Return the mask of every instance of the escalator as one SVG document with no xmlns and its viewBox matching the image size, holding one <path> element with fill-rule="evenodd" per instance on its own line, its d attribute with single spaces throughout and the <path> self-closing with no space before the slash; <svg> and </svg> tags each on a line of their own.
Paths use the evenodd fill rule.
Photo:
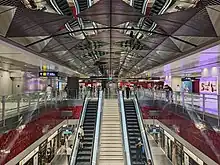
<svg viewBox="0 0 220 165">
<path fill-rule="evenodd" d="M 77 29 L 75 28 L 79 27 L 79 25 L 78 21 L 74 18 L 73 17 L 73 13 L 70 6 L 69 5 L 67 1 L 61 0 L 50 0 L 50 2 L 51 4 L 55 4 L 56 5 L 50 5 L 52 6 L 56 6 L 60 9 L 53 8 L 59 13 L 59 11 L 63 12 L 61 13 L 68 16 L 70 16 L 73 18 L 68 21 L 70 27 L 74 29 Z"/>
<path fill-rule="evenodd" d="M 134 0 L 134 5 L 133 6 L 137 11 L 142 12 L 143 7 L 144 3 L 145 0 Z"/>
<path fill-rule="evenodd" d="M 80 11 L 81 12 L 87 9 L 89 5 L 88 2 L 88 0 L 78 0 L 78 3 Z"/>
<path fill-rule="evenodd" d="M 133 104 L 133 100 L 126 100 L 124 101 L 124 105 L 126 120 L 127 125 L 128 139 L 130 149 L 131 163 L 133 165 L 144 165 L 144 162 L 140 160 L 136 161 L 136 149 L 135 144 L 137 139 L 140 138 L 143 144 L 142 136 L 141 138 L 141 133 L 140 129 L 136 112 L 134 102 Z M 147 160 L 146 159 L 145 155 L 142 155 L 142 159 L 145 160 Z"/>
<path fill-rule="evenodd" d="M 94 141 L 96 124 L 96 120 L 98 104 L 98 100 L 96 101 L 92 101 L 90 100 L 87 105 L 84 122 L 83 124 L 84 130 L 84 136 L 83 149 L 79 149 L 77 154 L 76 161 L 75 165 L 90 165 L 91 163 L 93 151 L 93 145 Z"/>
</svg>

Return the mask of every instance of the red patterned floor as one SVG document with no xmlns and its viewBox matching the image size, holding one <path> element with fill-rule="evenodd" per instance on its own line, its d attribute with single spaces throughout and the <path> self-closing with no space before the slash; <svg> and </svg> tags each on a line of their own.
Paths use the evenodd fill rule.
<svg viewBox="0 0 220 165">
<path fill-rule="evenodd" d="M 163 110 L 157 109 L 161 112 L 160 113 L 159 117 L 157 117 L 158 120 L 173 130 L 175 130 L 176 133 L 194 146 L 208 156 L 215 161 L 220 164 L 220 134 L 212 130 L 201 130 L 196 127 L 193 121 L 185 118 L 184 117 L 177 114 L 169 111 L 165 109 Z M 142 107 L 143 118 L 145 119 L 149 119 L 149 109 L 153 109 L 150 107 L 144 106 L 146 107 Z"/>
<path fill-rule="evenodd" d="M 12 130 L 7 133 L 3 134 L 0 135 L 0 151 L 1 149 L 0 158 L 0 164 L 3 165 L 24 150 L 38 139 L 48 132 L 50 130 L 56 126 L 64 120 L 61 117 L 61 111 L 65 110 L 72 111 L 73 114 L 72 119 L 79 119 L 82 110 L 82 106 L 75 106 L 73 107 L 63 108 L 58 110 L 54 110 L 43 114 L 41 116 L 25 125 L 25 127 L 20 129 Z M 9 152 L 11 153 L 6 153 L 1 150 L 11 151 Z"/>
</svg>

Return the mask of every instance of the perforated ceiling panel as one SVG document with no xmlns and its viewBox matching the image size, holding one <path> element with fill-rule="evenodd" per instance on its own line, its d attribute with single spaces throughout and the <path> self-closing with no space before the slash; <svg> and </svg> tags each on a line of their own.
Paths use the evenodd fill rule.
<svg viewBox="0 0 220 165">
<path fill-rule="evenodd" d="M 0 34 L 10 40 L 14 41 L 46 58 L 88 75 L 93 74 L 101 74 L 109 75 L 116 74 L 120 76 L 135 75 L 147 69 L 154 67 L 181 56 L 190 51 L 217 40 L 220 35 L 220 25 L 218 19 L 220 18 L 219 5 L 219 1 L 210 1 L 202 0 L 189 6 L 189 9 L 180 7 L 174 10 L 173 5 L 178 4 L 181 6 L 181 1 L 177 0 L 175 3 L 171 0 L 157 0 L 147 3 L 141 0 L 134 0 L 133 4 L 129 4 L 121 0 L 100 0 L 95 3 L 85 0 L 78 0 L 72 3 L 70 1 L 50 0 L 38 3 L 34 0 L 35 5 L 25 4 L 20 1 L 5 1 L 0 0 L 0 24 L 5 26 L 0 26 Z M 183 3 L 182 6 L 188 6 Z"/>
</svg>

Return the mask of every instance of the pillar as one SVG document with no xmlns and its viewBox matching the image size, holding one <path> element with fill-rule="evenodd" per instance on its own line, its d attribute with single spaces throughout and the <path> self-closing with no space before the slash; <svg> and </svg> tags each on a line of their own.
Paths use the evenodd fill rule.
<svg viewBox="0 0 220 165">
<path fill-rule="evenodd" d="M 12 81 L 10 77 L 10 73 L 6 71 L 2 71 L 1 73 L 0 71 L 0 94 L 3 95 L 11 95 L 12 93 Z"/>
<path fill-rule="evenodd" d="M 178 84 L 181 89 L 182 85 L 181 77 L 171 77 L 171 87 L 175 92 Z"/>
<path fill-rule="evenodd" d="M 69 92 L 69 97 L 74 98 L 77 96 L 78 96 L 79 88 L 79 78 L 77 77 L 68 77 L 67 81 L 67 85 Z"/>
</svg>

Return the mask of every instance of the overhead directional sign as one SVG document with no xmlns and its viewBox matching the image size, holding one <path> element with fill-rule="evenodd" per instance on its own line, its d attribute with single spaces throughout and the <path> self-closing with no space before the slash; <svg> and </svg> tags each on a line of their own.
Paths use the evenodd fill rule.
<svg viewBox="0 0 220 165">
<path fill-rule="evenodd" d="M 39 72 L 39 77 L 58 77 L 58 72 L 53 72 L 41 71 L 43 72 Z"/>
</svg>

